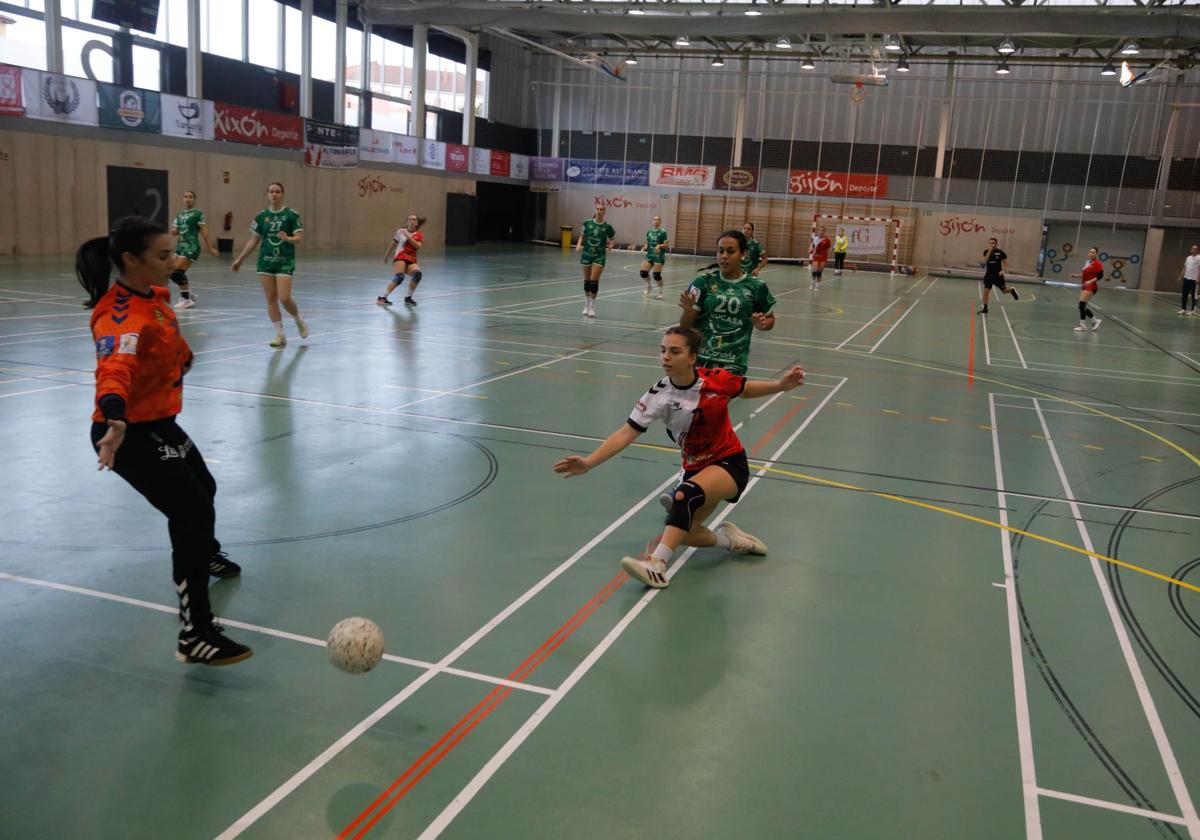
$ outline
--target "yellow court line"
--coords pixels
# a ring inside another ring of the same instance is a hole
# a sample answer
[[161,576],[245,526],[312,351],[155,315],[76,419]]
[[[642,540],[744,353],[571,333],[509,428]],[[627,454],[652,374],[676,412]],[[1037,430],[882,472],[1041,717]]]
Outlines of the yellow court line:
[[[1017,384],[980,375],[976,373],[974,378],[978,381],[1015,389],[1050,400],[1063,403],[1109,419],[1149,436],[1182,455],[1200,468],[1200,459],[1181,446],[1158,434],[1135,423],[1116,416],[1086,404],[1049,394]],[[882,355],[873,355],[860,351],[843,349],[838,352],[870,359],[875,359],[924,369],[965,378],[967,373]]]
[[854,485],[764,465],[763,470],[833,487],[865,493],[881,498],[919,507],[1001,530],[1011,532],[1073,552],[1097,559],[1166,582],[1200,593],[1200,587],[1145,568],[1018,528],[958,511],[909,498],[879,491],[872,491]]

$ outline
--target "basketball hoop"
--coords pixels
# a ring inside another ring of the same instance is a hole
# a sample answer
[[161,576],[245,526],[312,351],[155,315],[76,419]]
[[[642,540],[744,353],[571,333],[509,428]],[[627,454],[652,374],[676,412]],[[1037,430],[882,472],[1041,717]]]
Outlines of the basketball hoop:
[[865,98],[866,94],[865,88],[862,82],[860,81],[855,83],[849,95],[852,102],[855,106],[861,106]]

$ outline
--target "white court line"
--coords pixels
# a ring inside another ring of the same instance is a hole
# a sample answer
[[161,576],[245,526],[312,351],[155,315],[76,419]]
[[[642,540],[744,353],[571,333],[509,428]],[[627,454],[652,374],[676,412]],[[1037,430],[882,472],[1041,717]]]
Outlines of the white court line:
[[673,473],[669,478],[636,503],[557,567],[542,578],[424,673],[349,730],[340,738],[243,815],[218,836],[215,840],[231,840],[241,834],[378,722],[389,714],[436,675],[467,652],[477,643],[574,565],[597,545],[653,500],[677,479]]
[[[1178,414],[1195,417],[1200,417],[1200,412],[1188,412],[1158,408],[1144,407],[1098,402],[1088,402],[1079,400],[1075,400],[1075,402],[1081,405],[1088,405],[1112,408],[1136,410],[1141,411],[1172,414]],[[1021,399],[1028,400],[1033,398],[1025,394],[998,393],[995,396],[1012,399]]]
[[1193,359],[1182,352],[1174,351],[1176,355],[1189,362],[1200,368],[1200,362]]
[[1084,805],[1111,810],[1159,821],[1182,825],[1186,825],[1186,821],[1181,817],[1090,797],[1039,787],[1037,791],[1040,795]]
[[441,395],[447,395],[461,396],[466,398],[481,399],[486,399],[482,396],[466,394],[458,394],[453,392],[407,385],[395,384],[384,384],[383,387],[388,388],[404,390],[411,390]]
[[[1059,375],[1068,374],[1074,376],[1094,378],[1104,378],[1116,381],[1131,381],[1145,383],[1164,384],[1183,387],[1200,387],[1200,377],[1194,378],[1194,382],[1178,378],[1167,379],[1157,375],[1141,374],[1130,376],[1122,376],[1111,374],[1090,372],[1077,368],[1072,369],[1048,368],[1035,365],[1026,369],[1035,372]],[[1021,369],[1019,365],[1014,363],[1004,364],[1005,360],[1000,360],[993,366],[998,368]]]
[[999,532],[1004,572],[1009,643],[1014,692],[1014,705],[1021,771],[1026,833],[1027,840],[1040,840],[1042,832],[1032,740],[1031,723],[1019,620],[1014,566],[1008,527],[1008,514],[999,441],[995,399],[994,394],[989,393],[989,408],[999,520],[1003,530]]
[[463,391],[489,384],[507,378],[525,373],[582,355],[587,351],[580,351],[564,356],[558,356],[540,363],[498,375],[448,391],[440,392],[430,396],[421,398],[396,406],[397,410],[406,408],[444,396],[461,395]]
[[921,294],[922,297],[930,291],[933,287],[941,278],[936,276],[933,281]]
[[[1197,380],[1197,375],[1185,376],[1107,367],[1096,367],[1040,361],[1036,361],[1034,365],[1041,368],[1053,368],[1066,371],[1090,371],[1111,374],[1126,374],[1140,379],[1149,378],[1186,382]],[[1013,361],[1008,359],[996,359],[1000,363]]]
[[[101,599],[176,616],[179,608],[171,606],[72,585],[1,572],[0,579]],[[319,647],[327,647],[327,642],[320,639],[222,617],[218,617],[223,625]],[[539,694],[552,695],[551,689],[460,669],[446,668],[444,672],[486,683],[506,686]],[[385,653],[382,659],[427,670],[437,667],[432,663]]]
[[[1184,427],[1191,427],[1200,428],[1200,424],[1164,420],[1146,419],[1138,417],[1128,417],[1116,415],[1120,419],[1134,422],[1152,424],[1163,424]],[[1079,416],[1103,419],[1092,413],[1087,412],[1056,409],[1044,409],[1045,413],[1050,413]],[[1000,407],[1034,411],[1033,406],[1008,404],[999,404]]]
[[[1193,840],[1200,840],[1200,820],[1181,772],[1140,665],[1131,645],[1126,627],[1117,610],[1110,586],[1098,560],[1094,557],[1089,557],[1095,579],[1112,624],[1117,640],[1161,758],[1167,776],[1177,800],[1183,818]],[[1065,497],[1070,501],[1078,532],[1084,547],[1088,552],[1094,552],[1092,540],[1078,508],[1074,503],[1074,495],[1060,460],[1038,399],[1034,397],[1033,401],[1050,455],[1058,475]]]
[[0,394],[0,399],[46,391],[51,391],[74,386],[79,383],[67,383],[43,388],[31,389],[22,391]]
[[899,296],[881,310],[871,319],[865,323],[856,331],[846,339],[844,340],[833,349],[840,350],[851,341],[877,319],[889,310],[893,306],[903,299]]
[[[637,617],[662,590],[649,589],[551,695],[487,762],[419,836],[418,840],[432,840],[440,835],[509,758],[545,719]],[[848,380],[844,378],[772,455],[770,459],[750,481],[742,495],[743,500],[768,470],[808,426]],[[668,574],[673,577],[696,550],[688,548],[672,566]],[[727,516],[734,506],[727,505],[710,523],[716,525]]]
[[911,305],[870,349],[867,354],[873,354],[891,334],[914,309],[920,303],[919,299],[914,301]]
[[1009,318],[1007,315],[1006,308],[1002,307],[1001,311],[1009,331],[1021,365],[1024,368],[1028,368],[1024,357]]

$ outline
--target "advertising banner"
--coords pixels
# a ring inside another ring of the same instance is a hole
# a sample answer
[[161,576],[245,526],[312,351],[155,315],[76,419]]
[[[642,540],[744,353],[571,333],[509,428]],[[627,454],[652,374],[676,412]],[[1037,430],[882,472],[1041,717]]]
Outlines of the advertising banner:
[[884,197],[887,192],[888,176],[881,176],[809,170],[792,170],[789,174],[788,193],[795,194],[841,196],[858,197]]
[[395,162],[408,165],[416,166],[420,164],[420,142],[417,138],[405,135],[392,135],[393,158]]
[[888,235],[887,225],[874,223],[840,223],[835,219],[822,219],[820,221],[826,229],[826,234],[832,241],[839,229],[844,231],[848,241],[848,253],[851,259],[873,256],[889,256],[892,252],[892,242]]
[[214,105],[214,134],[216,139],[233,142],[298,149],[304,146],[304,121],[301,117],[256,109],[251,109],[216,101]]
[[305,163],[310,166],[321,168],[342,169],[357,168],[359,159],[359,151],[357,146],[332,146],[314,143],[306,143],[305,150]]
[[162,120],[162,133],[166,135],[196,139],[214,139],[214,106],[211,101],[171,95],[161,94]]
[[21,67],[0,64],[0,115],[11,116],[20,116],[24,114],[24,109],[22,105],[22,98]]
[[590,218],[598,205],[606,208],[606,221],[613,225],[617,233],[617,240],[638,243],[644,242],[645,231],[651,226],[651,217],[661,215],[664,229],[673,234],[678,193],[662,189],[613,187],[578,185],[563,185],[556,206],[557,225],[569,225],[574,227],[574,236],[578,236],[583,219]]
[[491,160],[492,154],[491,150],[476,147],[472,147],[470,151],[470,172],[477,174],[491,175]]
[[589,184],[648,186],[650,163],[640,162],[605,161],[581,159],[567,159],[565,173],[567,182]]
[[530,162],[530,180],[534,182],[558,182],[564,179],[564,160],[560,158],[548,157],[531,157]]
[[394,160],[392,141],[393,136],[390,132],[368,129],[360,129],[359,142],[359,154],[360,160],[371,162],[390,162]]
[[1008,254],[1009,268],[1014,273],[1036,273],[1042,238],[1042,220],[1040,216],[993,215],[922,210],[916,221],[916,235],[913,262],[922,267],[944,267],[967,268],[983,273],[983,253],[987,248],[990,237],[998,239],[999,247]]
[[470,148],[461,144],[447,143],[445,146],[445,168],[447,171],[460,172],[465,172],[469,171],[470,156]]
[[513,153],[510,157],[510,169],[509,176],[515,179],[524,180],[529,180],[530,176],[530,158],[527,156]]
[[702,189],[712,189],[714,181],[714,168],[710,166],[683,164],[651,164],[649,182],[651,186]]
[[22,97],[25,116],[37,119],[92,125],[98,125],[97,82],[51,73],[31,70],[27,68],[21,73]]
[[99,124],[108,127],[155,133],[161,133],[161,100],[158,92],[101,83],[98,87],[99,99]]
[[511,156],[509,152],[498,150],[491,150],[490,159],[490,174],[494,176],[503,177],[508,177],[511,170]]
[[760,171],[758,167],[736,167],[724,165],[717,167],[714,187],[718,190],[741,191],[757,191],[761,190],[760,179]]
[[309,144],[318,144],[326,146],[353,147],[357,149],[360,137],[360,130],[356,127],[347,126],[308,119],[305,123],[305,129],[306,139]]
[[446,169],[446,143],[432,140],[422,140],[420,144],[420,165],[426,168],[441,170]]

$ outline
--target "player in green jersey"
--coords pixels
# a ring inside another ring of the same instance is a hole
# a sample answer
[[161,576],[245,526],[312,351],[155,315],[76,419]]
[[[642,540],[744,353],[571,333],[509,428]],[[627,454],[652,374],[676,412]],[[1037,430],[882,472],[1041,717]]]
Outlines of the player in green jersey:
[[603,220],[606,212],[604,206],[596,206],[593,218],[584,221],[575,249],[583,252],[581,258],[585,296],[585,306],[582,313],[585,317],[596,317],[595,300],[598,294],[599,280],[605,266],[607,253],[611,248],[612,240],[615,236],[615,229]]
[[301,338],[307,338],[309,331],[292,296],[292,285],[295,268],[295,244],[302,240],[303,226],[300,215],[294,210],[284,206],[284,189],[281,183],[272,181],[267,190],[269,206],[256,216],[250,228],[251,238],[232,264],[232,271],[237,272],[245,258],[262,242],[256,269],[265,295],[270,319],[275,331],[275,338],[268,345],[279,349],[287,344],[283,329],[280,304],[294,319]]
[[764,246],[754,237],[755,225],[751,222],[746,222],[742,228],[746,243],[745,253],[741,263],[742,270],[757,278],[768,262]]
[[669,242],[668,232],[661,228],[661,217],[655,214],[652,218],[652,228],[646,231],[646,243],[644,247],[646,258],[641,266],[640,275],[645,282],[644,295],[649,295],[651,290],[650,277],[650,270],[654,268],[654,278],[657,284],[657,299],[663,299],[663,282],[662,273],[666,258]]
[[218,256],[218,252],[209,239],[204,212],[196,207],[196,193],[189,189],[183,195],[185,209],[176,216],[170,227],[170,233],[178,238],[175,251],[170,279],[180,287],[180,298],[174,306],[179,310],[190,308],[195,305],[196,297],[190,290],[186,270],[200,257],[200,239],[202,239],[207,250],[214,257]]
[[717,269],[698,276],[681,295],[679,304],[683,311],[680,320],[681,326],[698,328],[705,340],[698,362],[702,367],[723,368],[742,376],[747,374],[750,343],[753,330],[771,331],[775,324],[775,316],[771,311],[776,301],[765,283],[745,269],[748,245],[746,236],[742,232],[731,230],[723,233],[718,241]]

